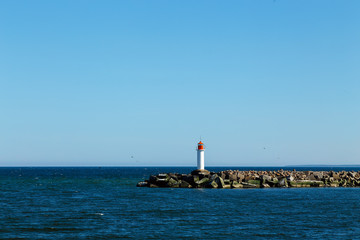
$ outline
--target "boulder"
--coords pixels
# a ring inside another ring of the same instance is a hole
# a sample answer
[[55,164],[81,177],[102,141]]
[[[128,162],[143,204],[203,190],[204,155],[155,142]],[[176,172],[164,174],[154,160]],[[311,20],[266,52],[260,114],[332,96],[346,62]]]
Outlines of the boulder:
[[179,180],[177,174],[171,173],[170,173],[167,175],[171,178],[175,179],[177,182]]
[[236,181],[233,181],[231,185],[232,188],[243,188],[243,185]]
[[171,188],[178,187],[179,187],[180,183],[175,179],[173,178],[171,178],[167,181],[166,186],[169,187],[173,187]]
[[156,183],[157,179],[158,178],[154,175],[151,175],[149,179],[149,182],[152,183]]
[[[315,172],[313,173],[315,180],[321,180],[323,178],[324,174],[321,172]],[[309,179],[312,180],[314,179]]]
[[222,171],[223,172],[218,173],[219,177],[221,177],[223,179],[227,178],[226,177],[226,173]]
[[294,179],[295,179],[293,175],[290,175],[286,177],[287,181],[289,182],[290,181],[294,181]]
[[183,188],[190,188],[191,187],[190,183],[186,182],[185,180],[181,180],[180,183],[180,187]]
[[314,174],[311,174],[307,176],[306,179],[307,180],[309,180],[314,181],[318,179],[316,179]]
[[[167,174],[158,174],[156,177],[156,181],[153,183],[155,184],[160,187],[167,187],[167,183],[170,179],[170,176]],[[151,179],[150,182],[152,183],[154,182],[151,182]]]
[[245,188],[257,188],[260,186],[258,185],[245,182],[242,183],[244,189]]
[[347,185],[347,180],[344,179],[340,180],[339,185],[339,186],[344,187]]
[[217,177],[220,177],[216,174],[212,174],[214,175],[211,175],[209,179],[210,181],[214,181]]
[[277,186],[278,187],[288,187],[288,183],[286,178],[282,178],[278,181]]
[[210,181],[206,187],[211,188],[218,188],[218,185],[215,180],[211,180],[213,181]]
[[170,177],[168,174],[164,173],[162,174],[158,174],[157,177],[159,179],[165,180],[164,179],[168,180]]
[[192,177],[190,183],[193,184],[197,184],[197,183],[200,179],[198,175],[192,175]]
[[279,181],[267,181],[266,184],[267,184],[271,187],[276,187],[278,182]]
[[243,182],[242,181],[245,177],[242,173],[238,172],[237,175],[237,179],[239,182]]
[[230,185],[231,181],[230,179],[224,179],[225,186],[226,185]]
[[209,181],[209,179],[207,178],[202,178],[202,179],[194,183],[198,184],[197,185],[201,187],[205,187]]
[[138,182],[136,186],[139,187],[148,187],[149,185],[149,183],[144,181],[140,181],[142,182]]
[[357,173],[355,172],[348,172],[348,176],[350,176],[354,178],[356,177]]
[[195,183],[194,182],[194,179],[192,175],[186,175],[182,177],[182,180],[187,182],[191,184]]
[[159,187],[167,187],[167,182],[168,182],[170,178],[165,177],[161,178],[160,179],[157,175],[157,179],[155,183],[152,183],[158,186]]
[[229,180],[232,181],[237,181],[238,180],[237,173],[231,173],[229,176]]
[[245,180],[246,181],[254,179],[251,177],[253,176],[247,175],[245,175],[244,181]]
[[339,174],[334,172],[333,172],[329,175],[335,180],[339,180],[340,178]]
[[216,184],[217,182],[218,188],[224,188],[225,184],[223,179],[221,177],[217,177],[215,180]]
[[260,178],[260,182],[262,183],[266,183],[268,181],[272,181],[272,177],[267,175],[261,175]]

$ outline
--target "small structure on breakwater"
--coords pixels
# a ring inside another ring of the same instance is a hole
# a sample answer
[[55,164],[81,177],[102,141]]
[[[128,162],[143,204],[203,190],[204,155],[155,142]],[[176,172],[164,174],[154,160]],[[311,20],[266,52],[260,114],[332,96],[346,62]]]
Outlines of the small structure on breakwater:
[[197,149],[197,169],[204,170],[204,163],[205,165],[204,155],[205,147],[201,140],[200,141],[198,144]]
[[159,187],[182,188],[255,188],[290,187],[295,188],[304,187],[360,187],[360,171],[342,171],[338,172],[330,171],[295,171],[297,170],[289,171],[280,170],[274,171],[249,171],[229,170],[217,172],[213,172],[198,169],[190,173],[192,174],[164,173],[155,175],[151,175],[148,180],[142,181],[137,184],[138,187]]

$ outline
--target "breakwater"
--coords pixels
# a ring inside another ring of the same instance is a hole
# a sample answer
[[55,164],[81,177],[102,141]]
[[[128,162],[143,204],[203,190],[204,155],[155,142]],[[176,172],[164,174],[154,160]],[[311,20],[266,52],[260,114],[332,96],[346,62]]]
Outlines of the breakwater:
[[276,171],[249,171],[229,170],[217,172],[211,172],[207,170],[193,170],[190,174],[168,173],[162,173],[155,175],[151,175],[148,180],[142,181],[137,184],[138,187],[159,187],[182,188],[255,188],[290,187],[294,188],[305,187],[360,187],[360,172],[350,171],[296,171],[295,169],[291,171],[285,171],[281,169]]

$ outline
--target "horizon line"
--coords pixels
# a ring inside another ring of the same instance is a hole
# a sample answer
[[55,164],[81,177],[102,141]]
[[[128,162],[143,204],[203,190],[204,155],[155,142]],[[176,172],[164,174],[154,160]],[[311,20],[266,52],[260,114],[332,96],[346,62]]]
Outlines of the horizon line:
[[[150,165],[146,166],[126,165],[74,165],[22,165],[16,166],[0,166],[0,168],[11,167],[181,167],[192,168],[192,167],[196,168],[196,166],[174,165],[167,166],[165,165]],[[238,165],[226,165],[220,166],[216,165],[206,166],[209,167],[287,167],[285,168],[292,167],[360,167],[360,164],[310,164],[308,165],[306,164],[302,165],[242,165],[244,166]]]

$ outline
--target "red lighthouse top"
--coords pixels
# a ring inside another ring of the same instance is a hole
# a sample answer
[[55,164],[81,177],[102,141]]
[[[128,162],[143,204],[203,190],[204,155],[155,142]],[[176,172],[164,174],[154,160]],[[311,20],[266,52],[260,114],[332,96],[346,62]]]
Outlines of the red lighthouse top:
[[204,150],[204,144],[200,141],[198,144],[198,150]]

